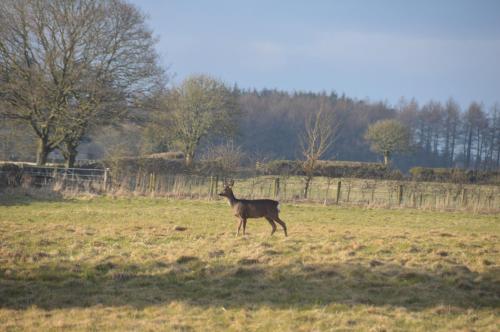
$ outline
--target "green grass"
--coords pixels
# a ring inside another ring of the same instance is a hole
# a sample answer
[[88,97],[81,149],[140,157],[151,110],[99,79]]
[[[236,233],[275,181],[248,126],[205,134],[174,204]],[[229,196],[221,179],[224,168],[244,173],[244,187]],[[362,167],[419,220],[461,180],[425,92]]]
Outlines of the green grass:
[[[189,201],[143,198],[118,199],[102,198],[44,201],[18,197],[9,199],[3,198],[0,204],[0,330],[177,330],[181,331],[202,330],[317,331],[324,330],[397,331],[462,330],[495,331],[500,328],[500,283],[499,256],[500,216],[422,211],[406,209],[389,210],[282,204],[282,216],[290,230],[286,239],[280,229],[270,238],[270,227],[264,219],[249,219],[246,237],[235,237],[236,223],[228,206],[224,202]],[[175,226],[188,227],[185,231],[174,231]]]

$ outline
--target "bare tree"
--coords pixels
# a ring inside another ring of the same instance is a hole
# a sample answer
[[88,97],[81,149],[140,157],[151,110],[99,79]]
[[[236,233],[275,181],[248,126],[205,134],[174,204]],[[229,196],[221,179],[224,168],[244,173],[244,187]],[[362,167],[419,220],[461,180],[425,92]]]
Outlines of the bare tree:
[[34,145],[34,138],[30,131],[30,129],[27,124],[21,121],[11,120],[5,119],[0,117],[0,160],[9,160],[13,161],[20,160],[28,160],[33,157],[36,149]]
[[[500,105],[497,101],[492,108],[493,115],[491,121],[491,133],[490,154],[489,152],[491,163],[491,168],[500,168]],[[496,151],[496,159],[494,155]]]
[[458,104],[454,100],[450,98],[447,102],[444,111],[444,136],[445,140],[444,147],[444,154],[446,166],[452,166],[454,159],[457,140],[458,132],[460,121],[460,109]]
[[236,173],[241,165],[246,156],[241,147],[237,145],[231,140],[221,144],[210,146],[208,147],[203,155],[202,159],[209,162],[214,163],[226,174]]
[[166,108],[168,113],[166,118],[168,122],[166,124],[171,135],[171,138],[185,155],[185,160],[188,167],[192,164],[200,142],[215,135],[223,137],[232,137],[236,133],[238,124],[236,118],[239,113],[234,96],[231,92],[222,82],[205,75],[199,75],[187,78],[181,85],[172,89],[168,94]]
[[304,198],[308,197],[310,185],[319,160],[328,150],[331,147],[335,140],[339,127],[337,122],[335,122],[333,110],[332,108],[327,106],[324,100],[322,100],[318,111],[311,113],[305,118],[304,129],[299,138],[300,146],[302,154],[305,159],[302,165],[305,175],[304,194]]
[[465,166],[467,169],[472,165],[474,143],[476,143],[476,163],[475,165],[477,169],[482,147],[482,143],[481,134],[486,125],[486,116],[483,110],[483,105],[476,102],[472,102],[469,107],[467,111],[463,116],[464,118],[463,122],[464,128],[464,144]]
[[154,48],[155,41],[149,29],[144,24],[145,18],[135,7],[122,0],[5,0],[0,3],[0,94],[5,107],[0,107],[8,117],[24,120],[31,125],[38,138],[37,164],[45,164],[48,153],[59,147],[66,159],[68,166],[72,166],[76,156],[78,145],[91,126],[113,121],[153,89],[161,85],[163,75],[157,64]]

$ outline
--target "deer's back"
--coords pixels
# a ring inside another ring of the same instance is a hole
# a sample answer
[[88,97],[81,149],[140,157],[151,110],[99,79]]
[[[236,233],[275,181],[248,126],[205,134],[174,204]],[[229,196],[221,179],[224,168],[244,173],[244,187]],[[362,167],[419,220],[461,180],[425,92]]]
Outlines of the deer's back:
[[266,199],[261,199],[257,200],[240,200],[234,205],[235,214],[244,218],[257,218],[269,216],[273,217],[277,216],[278,212],[278,206],[279,202],[274,200]]

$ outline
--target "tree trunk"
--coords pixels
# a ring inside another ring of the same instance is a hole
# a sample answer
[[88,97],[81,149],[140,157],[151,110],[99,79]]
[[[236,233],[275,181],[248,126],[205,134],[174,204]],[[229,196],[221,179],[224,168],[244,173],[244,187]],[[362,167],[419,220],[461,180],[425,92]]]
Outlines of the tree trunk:
[[473,136],[472,129],[471,127],[468,132],[468,136],[466,146],[467,146],[466,151],[466,157],[465,168],[469,169],[471,158],[472,140],[472,134]]
[[63,154],[65,161],[65,168],[73,168],[75,164],[77,153],[78,155],[78,152],[75,146],[67,144],[66,145],[65,150]]
[[45,165],[47,161],[48,155],[50,154],[51,150],[49,147],[47,138],[43,137],[44,138],[38,138],[37,146],[36,159],[36,164],[39,165]]
[[384,165],[389,165],[390,161],[390,153],[389,151],[385,151],[383,155],[384,159]]
[[193,163],[194,157],[194,152],[192,151],[187,151],[185,157],[185,162],[187,167],[191,167]]
[[65,159],[65,168],[73,168],[75,164],[76,158],[76,153],[69,155],[69,157]]
[[497,150],[496,167],[496,168],[500,168],[500,144],[498,144],[499,148]]
[[454,125],[453,129],[452,134],[450,151],[449,160],[449,164],[448,166],[450,167],[454,166],[454,155],[455,151],[456,133],[456,128]]
[[64,142],[64,148],[62,152],[64,159],[64,167],[68,168],[72,168],[75,167],[76,156],[78,155],[78,151],[76,148],[79,146],[76,144],[74,144],[70,142],[66,142],[65,144]]

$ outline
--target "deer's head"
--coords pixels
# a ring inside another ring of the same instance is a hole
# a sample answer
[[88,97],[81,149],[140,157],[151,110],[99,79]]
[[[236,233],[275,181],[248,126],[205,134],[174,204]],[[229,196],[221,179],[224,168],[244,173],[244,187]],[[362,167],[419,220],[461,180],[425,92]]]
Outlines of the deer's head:
[[234,180],[229,181],[231,182],[225,182],[224,180],[224,187],[223,191],[219,193],[219,195],[225,197],[229,198],[230,197],[234,197],[232,189],[232,187],[234,184]]

